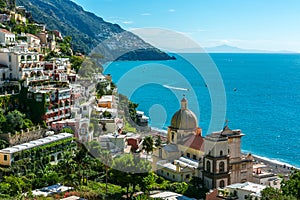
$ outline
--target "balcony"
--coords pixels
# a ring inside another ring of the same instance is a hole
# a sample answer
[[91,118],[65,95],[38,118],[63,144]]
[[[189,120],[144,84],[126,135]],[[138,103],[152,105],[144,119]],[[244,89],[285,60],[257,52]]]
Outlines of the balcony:
[[27,68],[26,66],[25,68],[21,68],[23,72],[24,71],[26,72],[29,71],[43,71],[43,67],[29,67]]
[[46,112],[46,114],[50,114],[54,112],[52,109],[48,109]]
[[47,118],[46,121],[47,122],[52,122],[53,120],[52,116],[51,118]]

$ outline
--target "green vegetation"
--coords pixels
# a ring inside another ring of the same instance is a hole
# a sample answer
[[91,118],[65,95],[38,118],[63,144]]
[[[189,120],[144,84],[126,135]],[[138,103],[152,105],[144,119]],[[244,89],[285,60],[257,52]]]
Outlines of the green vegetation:
[[6,1],[4,0],[0,0],[0,8],[1,10],[5,8],[6,8],[7,4],[6,6]]
[[133,194],[137,191],[137,187],[149,173],[151,169],[151,164],[149,161],[135,157],[131,154],[125,154],[124,156],[118,157],[113,160],[111,176],[113,178],[114,182],[121,186],[126,188],[126,194],[128,198],[131,198]]
[[74,134],[74,131],[70,128],[66,127],[62,129],[61,128],[60,133],[67,133]]
[[270,187],[265,188],[262,192],[262,200],[295,200],[300,197],[300,171],[298,170],[294,170],[291,175],[288,181],[282,181],[281,186],[281,190],[280,190]]
[[284,195],[288,195],[300,198],[300,170],[294,170],[290,176],[289,180],[285,181],[282,182],[282,191]]
[[[17,5],[23,5],[30,12],[35,20],[41,23],[45,23],[50,30],[56,30],[60,31],[64,35],[72,36],[72,47],[75,52],[81,52],[87,55],[93,48],[93,52],[100,52],[104,55],[106,60],[113,60],[122,55],[120,59],[127,60],[137,60],[135,59],[144,60],[155,60],[170,59],[170,56],[146,43],[133,34],[122,29],[119,25],[106,22],[101,18],[89,12],[85,12],[82,8],[71,1],[52,0],[50,5],[49,0],[37,0],[33,3],[29,0],[16,0]],[[108,46],[104,44],[106,39],[112,38],[117,34],[122,34],[122,40],[119,40],[120,46],[113,51]],[[128,43],[140,44],[140,49],[131,52],[127,54],[128,50],[126,47]],[[29,22],[33,22],[31,18]]]
[[151,152],[153,152],[154,146],[154,142],[152,136],[147,136],[143,139],[142,148],[142,149],[146,151],[147,155]]
[[72,69],[76,71],[77,74],[81,66],[84,61],[84,58],[82,56],[78,56],[74,55],[70,57],[70,61],[72,66]]
[[7,133],[9,132],[14,133],[17,131],[21,131],[19,130],[33,127],[33,124],[31,120],[24,117],[26,115],[17,110],[12,110],[14,111],[9,111],[5,116],[1,110],[0,113],[0,127],[1,132]]

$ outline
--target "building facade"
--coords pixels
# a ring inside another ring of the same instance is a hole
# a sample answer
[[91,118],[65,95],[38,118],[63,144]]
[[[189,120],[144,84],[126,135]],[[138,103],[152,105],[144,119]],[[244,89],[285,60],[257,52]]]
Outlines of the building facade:
[[240,130],[230,130],[227,125],[220,131],[212,133],[202,138],[202,131],[198,124],[197,118],[193,112],[188,109],[188,102],[184,97],[181,101],[181,107],[173,116],[171,120],[171,124],[168,128],[168,144],[154,151],[153,158],[154,166],[157,174],[174,181],[189,181],[190,178],[197,177],[203,180],[204,186],[210,189],[219,187],[223,188],[230,184],[235,183],[250,181],[252,180],[253,157],[250,155],[245,156],[241,154],[240,146],[242,134]]

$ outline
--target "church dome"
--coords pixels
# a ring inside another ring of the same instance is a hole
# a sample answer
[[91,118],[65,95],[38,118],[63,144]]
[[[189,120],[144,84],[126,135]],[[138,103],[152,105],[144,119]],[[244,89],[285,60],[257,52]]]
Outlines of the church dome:
[[183,130],[196,129],[198,126],[197,119],[195,115],[192,111],[187,108],[187,101],[184,97],[181,101],[181,107],[173,116],[171,120],[171,127],[177,129]]

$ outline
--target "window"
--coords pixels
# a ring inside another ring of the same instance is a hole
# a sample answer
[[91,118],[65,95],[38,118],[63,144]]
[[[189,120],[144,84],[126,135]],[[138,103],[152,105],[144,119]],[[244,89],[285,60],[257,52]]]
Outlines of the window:
[[242,164],[242,169],[246,169],[246,164]]
[[175,175],[173,175],[173,179],[175,179]]
[[219,163],[219,171],[220,173],[225,171],[225,163],[223,161]]
[[169,173],[167,171],[167,176],[169,176]]
[[11,55],[9,55],[9,62],[11,62]]
[[7,155],[4,155],[4,161],[7,161],[8,159]]
[[197,160],[197,159],[196,155],[193,155],[193,159],[196,160]]
[[220,152],[220,156],[223,156],[223,151],[221,150]]
[[211,165],[210,161],[207,161],[206,163],[206,167],[207,171],[209,171],[210,173],[211,169]]
[[223,180],[221,180],[219,186],[220,188],[224,188],[225,184],[225,181]]
[[187,157],[190,158],[190,153],[187,153]]
[[171,137],[172,142],[174,142],[174,138],[175,134],[173,132],[172,134],[172,139]]
[[186,176],[186,179],[189,179],[190,177],[190,175],[188,173]]

